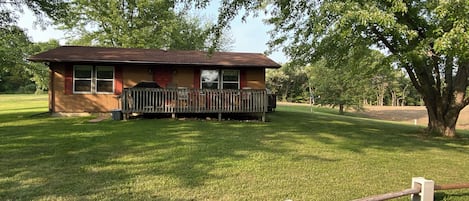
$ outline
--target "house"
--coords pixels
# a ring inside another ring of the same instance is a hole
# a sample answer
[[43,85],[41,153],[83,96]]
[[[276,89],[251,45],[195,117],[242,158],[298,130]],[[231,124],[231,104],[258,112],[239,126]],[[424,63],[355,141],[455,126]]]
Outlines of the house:
[[[109,112],[116,109],[120,109],[126,114],[135,112],[158,113],[216,113],[220,114],[225,113],[264,113],[266,102],[265,93],[265,68],[280,68],[278,64],[262,54],[250,53],[216,52],[210,54],[200,51],[179,51],[152,49],[71,46],[63,46],[29,57],[30,61],[46,63],[50,69],[49,100],[49,110],[54,113],[79,113],[86,112],[90,113]],[[135,87],[138,83],[149,81],[156,82],[159,87],[153,89]]]

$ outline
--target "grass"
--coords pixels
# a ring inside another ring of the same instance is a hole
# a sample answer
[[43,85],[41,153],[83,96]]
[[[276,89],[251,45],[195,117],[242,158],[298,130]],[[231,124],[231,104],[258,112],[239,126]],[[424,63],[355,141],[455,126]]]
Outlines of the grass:
[[[57,118],[46,115],[36,115],[47,111],[47,97],[28,95],[0,95],[0,200],[240,200],[347,200],[409,188],[412,177],[421,176],[435,180],[438,184],[469,182],[469,135],[461,130],[462,137],[458,139],[430,138],[420,135],[422,128],[348,116],[337,116],[335,111],[318,108],[311,114],[308,107],[294,106],[279,107],[276,112],[269,114],[267,123],[255,122],[154,119],[144,119],[121,122],[109,120],[97,123],[88,123],[91,117]],[[469,200],[469,189],[437,192],[437,200]],[[406,196],[397,200],[409,200]]]

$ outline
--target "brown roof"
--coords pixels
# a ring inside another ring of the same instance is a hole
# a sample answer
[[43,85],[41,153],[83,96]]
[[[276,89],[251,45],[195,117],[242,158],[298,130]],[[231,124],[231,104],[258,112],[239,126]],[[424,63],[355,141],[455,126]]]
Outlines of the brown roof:
[[231,67],[253,67],[278,68],[281,66],[261,53],[254,53],[215,52],[210,56],[207,52],[197,51],[180,51],[152,49],[125,48],[92,47],[80,46],[62,46],[30,57],[28,60],[42,62],[93,62],[116,63],[149,64],[165,64],[188,65],[230,66]]

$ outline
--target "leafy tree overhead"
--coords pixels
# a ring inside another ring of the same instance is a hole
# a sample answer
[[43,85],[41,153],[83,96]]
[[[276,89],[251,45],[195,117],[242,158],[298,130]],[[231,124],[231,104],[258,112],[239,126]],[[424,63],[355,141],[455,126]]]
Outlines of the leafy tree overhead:
[[[455,127],[460,112],[469,102],[469,98],[465,92],[468,86],[469,68],[469,26],[469,1],[433,1],[401,0],[397,1],[381,0],[366,1],[358,0],[341,1],[337,0],[303,0],[285,1],[281,0],[263,1],[237,0],[224,0],[221,5],[218,28],[226,26],[243,7],[247,15],[261,11],[269,13],[268,23],[275,25],[271,35],[271,47],[283,47],[284,52],[294,60],[306,63],[311,63],[332,52],[342,52],[343,44],[352,46],[361,45],[366,45],[378,47],[386,51],[396,60],[398,65],[406,70],[413,85],[421,95],[426,107],[429,119],[428,126],[428,131],[451,137],[456,136]],[[205,5],[209,0],[187,0],[199,6]]]
[[68,3],[64,0],[8,0],[4,1],[0,1],[0,27],[4,27],[4,26],[13,24],[18,18],[17,12],[22,12],[24,6],[32,11],[36,15],[38,22],[44,22],[44,17],[46,16],[53,20],[65,17],[68,10]]
[[183,12],[177,12],[175,8],[175,2],[168,0],[109,0],[104,1],[100,0],[96,1],[92,0],[72,0],[69,5],[70,9],[67,17],[56,20],[56,24],[60,25],[61,28],[72,33],[72,44],[87,45],[95,45],[117,47],[156,48],[160,48],[184,50],[202,50],[206,49],[209,35],[210,24],[204,23],[199,19],[195,17],[190,17]]

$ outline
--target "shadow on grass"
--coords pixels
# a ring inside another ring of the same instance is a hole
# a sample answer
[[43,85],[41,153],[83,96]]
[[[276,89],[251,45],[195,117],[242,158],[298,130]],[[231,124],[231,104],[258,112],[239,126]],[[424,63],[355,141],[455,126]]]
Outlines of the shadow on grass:
[[[274,134],[273,130],[269,130],[268,124],[256,123],[199,121],[149,120],[137,120],[125,122],[108,121],[97,124],[87,123],[88,118],[31,118],[37,123],[30,123],[26,126],[0,126],[0,131],[2,139],[0,150],[4,156],[0,161],[1,172],[0,178],[8,178],[1,182],[0,199],[31,199],[54,195],[59,197],[96,195],[101,192],[115,190],[143,175],[147,177],[158,176],[176,178],[172,185],[177,185],[186,188],[194,188],[201,185],[208,179],[214,178],[223,179],[223,176],[209,173],[216,168],[230,167],[231,163],[220,163],[220,161],[237,161],[249,157],[249,153],[258,152],[278,153],[289,152],[285,148],[262,145],[266,134]],[[132,198],[133,195],[116,193],[118,199]],[[322,160],[318,155],[309,159]],[[274,135],[268,140],[276,140]],[[156,196],[151,199],[163,199]]]
[[[246,159],[259,160],[270,160],[270,158],[255,158],[257,153],[288,155],[291,149],[282,144],[303,144],[306,138],[341,149],[357,153],[369,148],[392,152],[398,149],[408,151],[437,148],[444,150],[458,148],[446,145],[449,141],[458,145],[467,145],[467,140],[454,141],[445,139],[430,140],[416,135],[416,127],[389,124],[354,118],[321,113],[312,113],[279,109],[276,113],[269,114],[269,123],[228,121],[224,122],[192,120],[184,121],[161,119],[156,120],[106,121],[95,124],[87,122],[88,118],[23,118],[16,121],[33,121],[24,126],[19,124],[0,126],[0,151],[4,157],[0,158],[0,178],[5,178],[0,181],[0,199],[25,200],[45,198],[64,198],[76,196],[85,199],[100,199],[112,192],[115,199],[141,199],[144,195],[153,200],[170,200],[166,197],[154,192],[146,192],[144,187],[138,195],[127,189],[140,180],[158,180],[168,187],[193,189],[202,186],[206,181],[214,179],[223,180],[225,176],[214,171],[242,165],[235,163]],[[319,161],[327,163],[342,160],[339,158],[328,158],[314,153],[296,154],[288,160],[304,160]],[[461,147],[461,152],[468,152]]]
[[469,197],[469,193],[461,193],[443,192],[435,192],[434,196],[434,200],[437,201],[441,201],[452,200],[453,198],[464,197]]
[[[393,151],[398,150],[408,152],[419,150],[426,150],[434,148],[445,150],[457,150],[465,153],[469,152],[464,146],[469,144],[469,139],[464,132],[459,139],[451,139],[431,137],[423,135],[419,127],[408,125],[389,123],[367,119],[325,113],[311,112],[298,108],[287,108],[289,109],[279,110],[275,115],[271,116],[271,120],[275,126],[283,128],[285,130],[307,136],[317,141],[327,144],[333,145],[338,148],[354,152],[360,153],[365,149],[371,148],[386,151]],[[452,143],[459,146],[449,146],[448,143]]]

